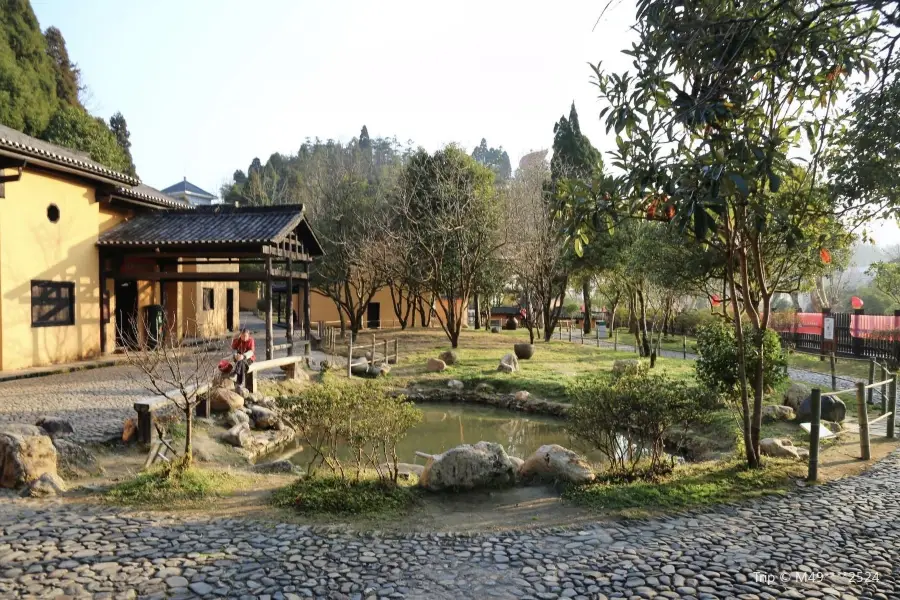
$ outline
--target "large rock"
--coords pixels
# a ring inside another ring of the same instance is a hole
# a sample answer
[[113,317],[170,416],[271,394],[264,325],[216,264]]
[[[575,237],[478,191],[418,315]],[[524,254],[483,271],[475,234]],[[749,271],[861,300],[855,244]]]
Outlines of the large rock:
[[40,428],[34,425],[16,424],[0,425],[0,487],[9,488],[22,487],[46,474],[57,476],[57,451],[50,437]]
[[244,405],[244,398],[239,394],[226,388],[220,387],[216,387],[209,390],[208,395],[210,406],[210,410],[214,413],[226,413],[241,409]]
[[516,392],[514,396],[515,401],[518,402],[523,403],[528,401],[530,397],[530,393],[525,390],[521,390]]
[[55,437],[52,442],[57,452],[57,463],[58,471],[68,478],[84,477],[98,474],[103,472],[103,468],[99,464],[94,454],[79,444],[63,437]]
[[260,406],[253,406],[251,409],[251,413],[250,417],[253,423],[254,428],[259,429],[270,429],[275,428],[279,425],[280,420],[276,412],[270,409]]
[[512,462],[501,445],[490,442],[481,441],[474,445],[463,445],[453,448],[442,454],[434,456],[425,466],[420,479],[420,485],[430,490],[436,491],[450,489],[471,489],[495,487],[514,484],[515,474]]
[[[846,413],[846,406],[843,401],[838,398],[830,396],[821,397],[821,421],[841,422],[845,419]],[[797,412],[797,419],[801,422],[811,422],[812,418],[811,395],[802,401]]]
[[226,443],[238,448],[249,448],[252,444],[252,436],[249,424],[247,423],[239,423],[230,429],[222,436],[222,440]]
[[500,333],[500,328],[497,326],[492,326],[490,330],[490,332],[495,334]]
[[560,481],[579,484],[593,481],[595,477],[592,467],[580,456],[574,452],[556,444],[542,446],[528,458],[524,462],[519,469],[519,476],[523,479],[536,479]]
[[64,419],[57,417],[50,417],[46,416],[41,418],[34,424],[39,427],[52,436],[62,434],[74,433],[74,429],[70,422]]
[[760,441],[760,452],[764,455],[773,457],[792,458],[799,459],[800,455],[798,448],[794,447],[792,441],[788,439],[772,438],[765,438]]
[[506,373],[510,373],[515,372],[519,370],[519,366],[518,359],[514,354],[508,353],[502,357],[498,366],[497,370]]
[[426,370],[429,372],[441,372],[446,369],[447,365],[443,360],[439,359],[429,358],[426,364]]
[[452,350],[448,350],[443,352],[439,355],[439,359],[443,361],[447,365],[455,365],[458,361],[458,356],[456,352]]
[[616,359],[613,364],[612,373],[615,375],[638,374],[644,369],[644,363],[638,359]]
[[66,487],[64,481],[57,475],[49,473],[45,473],[38,478],[28,483],[22,494],[24,496],[37,498],[54,496],[66,492]]
[[792,421],[795,417],[795,412],[790,406],[780,405],[767,405],[762,407],[762,417],[764,422],[787,421]]
[[225,421],[228,427],[233,427],[238,424],[245,423],[249,425],[250,421],[249,415],[245,412],[241,410],[229,412],[225,417]]
[[792,408],[795,413],[799,411],[800,406],[804,399],[810,396],[811,390],[808,386],[798,383],[791,383],[788,389],[785,391],[783,399],[783,405]]
[[447,382],[447,387],[451,389],[457,390],[461,390],[465,387],[463,381],[453,379]]
[[282,459],[274,461],[255,465],[251,469],[253,472],[263,474],[292,474],[298,470],[295,464],[286,459]]
[[369,361],[364,357],[360,357],[353,360],[350,367],[352,376],[363,377],[368,376],[369,365]]

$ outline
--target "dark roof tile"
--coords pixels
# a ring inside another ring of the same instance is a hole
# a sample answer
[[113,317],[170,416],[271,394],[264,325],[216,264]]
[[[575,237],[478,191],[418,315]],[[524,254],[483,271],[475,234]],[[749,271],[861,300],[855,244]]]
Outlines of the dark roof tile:
[[162,192],[168,194],[179,193],[179,192],[200,197],[212,199],[216,198],[216,196],[185,180],[184,180],[163,189]]

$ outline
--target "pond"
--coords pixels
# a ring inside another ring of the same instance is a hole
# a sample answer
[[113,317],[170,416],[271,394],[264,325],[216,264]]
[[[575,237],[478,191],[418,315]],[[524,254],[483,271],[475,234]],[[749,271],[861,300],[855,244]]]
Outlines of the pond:
[[[474,444],[480,441],[495,442],[501,444],[510,456],[526,458],[541,446],[547,444],[558,444],[577,451],[583,450],[567,432],[563,420],[515,412],[499,408],[457,404],[428,404],[419,404],[424,420],[409,431],[407,435],[398,445],[398,455],[400,462],[423,464],[427,460],[416,456],[416,450],[431,454],[441,453],[461,444]],[[291,461],[305,466],[309,452],[301,450],[291,455]],[[585,453],[591,462],[600,462],[600,456],[594,453]]]

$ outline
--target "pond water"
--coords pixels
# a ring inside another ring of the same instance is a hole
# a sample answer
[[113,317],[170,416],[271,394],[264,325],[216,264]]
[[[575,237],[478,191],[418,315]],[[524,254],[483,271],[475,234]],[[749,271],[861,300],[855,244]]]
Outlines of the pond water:
[[[582,448],[566,431],[562,420],[489,407],[458,404],[419,404],[424,419],[409,431],[407,435],[398,445],[398,457],[400,462],[423,464],[426,459],[416,456],[415,452],[420,451],[431,454],[438,454],[462,444],[474,444],[480,441],[495,442],[501,444],[509,455],[525,459],[541,446],[547,444],[557,444],[584,453]],[[306,451],[301,450],[291,455],[291,460],[304,466],[308,457]],[[594,453],[585,453],[591,462],[600,462],[600,456]]]

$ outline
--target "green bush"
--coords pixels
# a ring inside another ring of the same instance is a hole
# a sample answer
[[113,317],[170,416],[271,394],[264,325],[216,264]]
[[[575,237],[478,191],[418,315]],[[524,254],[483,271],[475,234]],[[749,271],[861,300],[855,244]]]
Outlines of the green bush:
[[391,396],[384,385],[377,381],[340,381],[327,376],[321,384],[308,386],[294,395],[282,396],[277,399],[285,417],[311,451],[312,456],[307,467],[308,474],[312,475],[324,465],[334,476],[346,481],[352,474],[357,482],[365,469],[373,469],[381,480],[396,482],[398,477],[396,446],[410,428],[422,420],[422,412],[403,396]]
[[[722,321],[717,321],[700,327],[697,337],[698,358],[695,367],[698,381],[720,395],[733,399],[739,394],[738,361],[738,351],[734,325]],[[787,379],[787,361],[782,350],[778,333],[767,329],[762,337],[763,379],[764,391],[773,389]],[[755,331],[750,327],[744,327],[744,336],[747,381],[750,386],[755,390],[755,379],[753,375],[760,361],[760,354],[758,341],[761,332]]]
[[722,317],[707,310],[688,310],[677,315],[674,320],[674,325],[677,331],[690,335],[694,335],[700,328],[708,324],[721,321]]
[[612,473],[631,476],[640,474],[653,477],[670,471],[675,461],[664,452],[664,441],[676,427],[682,428],[703,421],[712,405],[710,394],[698,386],[674,379],[664,374],[643,374],[621,377],[612,382],[599,376],[580,377],[569,385],[568,392],[573,404],[570,410],[567,428],[575,436],[600,452],[606,460]]
[[386,512],[398,512],[406,508],[416,500],[416,491],[410,487],[394,485],[377,478],[362,479],[358,481],[349,481],[338,477],[324,476],[301,479],[291,485],[274,492],[273,503],[277,506],[294,508],[303,513],[312,514],[370,514]]

